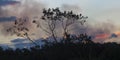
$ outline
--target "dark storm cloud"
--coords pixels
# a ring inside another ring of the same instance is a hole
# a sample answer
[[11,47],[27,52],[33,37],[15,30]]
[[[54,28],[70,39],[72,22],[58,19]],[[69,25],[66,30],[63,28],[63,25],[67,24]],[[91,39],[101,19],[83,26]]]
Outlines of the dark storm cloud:
[[21,3],[19,1],[7,0],[0,0],[0,6],[12,5],[14,4]]
[[0,22],[4,22],[15,21],[16,17],[12,16],[10,17],[0,17]]
[[4,9],[4,7],[11,5],[19,4],[20,2],[21,1],[9,0],[0,0],[0,17],[7,16],[8,14],[9,13],[7,9]]

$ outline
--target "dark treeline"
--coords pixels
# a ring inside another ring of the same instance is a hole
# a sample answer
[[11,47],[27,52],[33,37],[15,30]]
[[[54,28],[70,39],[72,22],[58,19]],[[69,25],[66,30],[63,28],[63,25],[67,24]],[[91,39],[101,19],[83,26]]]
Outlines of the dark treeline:
[[0,60],[120,60],[120,44],[112,43],[106,43],[102,44],[98,43],[94,43],[91,41],[92,42],[88,41],[87,43],[87,40],[83,42],[79,40],[79,42],[67,42],[64,40],[65,41],[60,40],[62,41],[58,43],[52,42],[53,43],[48,42],[40,48],[38,46],[34,47],[32,47],[29,49],[26,48],[22,49],[18,49],[18,48],[14,50],[10,48],[5,50],[2,49],[4,48],[0,48]]

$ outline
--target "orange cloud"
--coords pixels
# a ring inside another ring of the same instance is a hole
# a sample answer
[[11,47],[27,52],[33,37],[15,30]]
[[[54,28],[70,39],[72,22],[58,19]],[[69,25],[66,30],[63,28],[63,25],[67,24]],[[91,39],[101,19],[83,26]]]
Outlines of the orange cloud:
[[119,36],[120,36],[120,31],[115,32],[116,35]]
[[109,37],[111,35],[107,34],[97,34],[95,37],[95,39],[105,39]]

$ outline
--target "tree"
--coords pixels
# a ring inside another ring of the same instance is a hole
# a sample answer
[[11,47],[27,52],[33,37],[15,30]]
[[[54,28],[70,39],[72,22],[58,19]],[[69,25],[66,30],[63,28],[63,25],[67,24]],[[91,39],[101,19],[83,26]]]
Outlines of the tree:
[[58,8],[51,8],[53,9],[49,8],[50,9],[43,9],[43,16],[41,18],[43,22],[44,20],[45,24],[46,25],[48,26],[44,26],[37,21],[35,20],[32,22],[38,25],[36,26],[39,27],[44,31],[53,37],[56,42],[57,42],[56,35],[56,28],[59,23],[62,28],[64,37],[68,40],[69,36],[70,36],[69,33],[70,30],[72,30],[68,28],[72,28],[70,26],[76,23],[81,23],[82,26],[86,21],[86,20],[88,17],[81,16],[83,15],[81,14],[77,15],[79,14],[75,14],[71,11],[60,11],[60,9]]
[[63,11],[63,12],[58,9],[60,8],[56,8],[57,12],[58,20],[59,20],[63,30],[63,34],[66,39],[68,39],[70,36],[69,31],[75,28],[70,27],[73,25],[77,23],[80,23],[82,25],[87,21],[85,20],[89,17],[85,17],[81,15],[83,14],[76,14],[71,11]]
[[29,27],[25,24],[28,24],[29,18],[27,17],[23,17],[25,18],[19,18],[15,20],[13,26],[9,27],[7,30],[7,32],[11,33],[13,36],[14,34],[17,35],[19,37],[23,37],[28,39],[29,40],[34,44],[37,46],[38,46],[29,36],[29,32],[28,34],[29,30]]
[[42,23],[44,22],[44,24],[40,24],[38,21],[34,20],[33,23],[37,24],[37,27],[41,27],[40,28],[51,36],[52,36],[55,42],[57,42],[56,35],[56,27],[58,19],[57,13],[59,12],[55,9],[49,9],[51,8],[47,9],[49,10],[43,9],[43,14],[44,14],[41,18],[43,22]]

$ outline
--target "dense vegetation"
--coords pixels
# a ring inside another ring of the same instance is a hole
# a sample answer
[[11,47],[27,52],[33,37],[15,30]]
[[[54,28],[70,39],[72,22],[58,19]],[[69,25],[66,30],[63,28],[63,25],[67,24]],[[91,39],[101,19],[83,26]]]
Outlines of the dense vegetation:
[[112,43],[106,43],[102,44],[90,42],[85,43],[81,42],[73,43],[72,42],[66,43],[61,42],[57,43],[51,42],[53,43],[48,43],[42,46],[42,48],[36,47],[32,47],[29,49],[26,48],[22,49],[18,49],[18,48],[15,50],[11,49],[11,48],[4,50],[1,48],[0,49],[0,60],[120,60],[120,44]]

